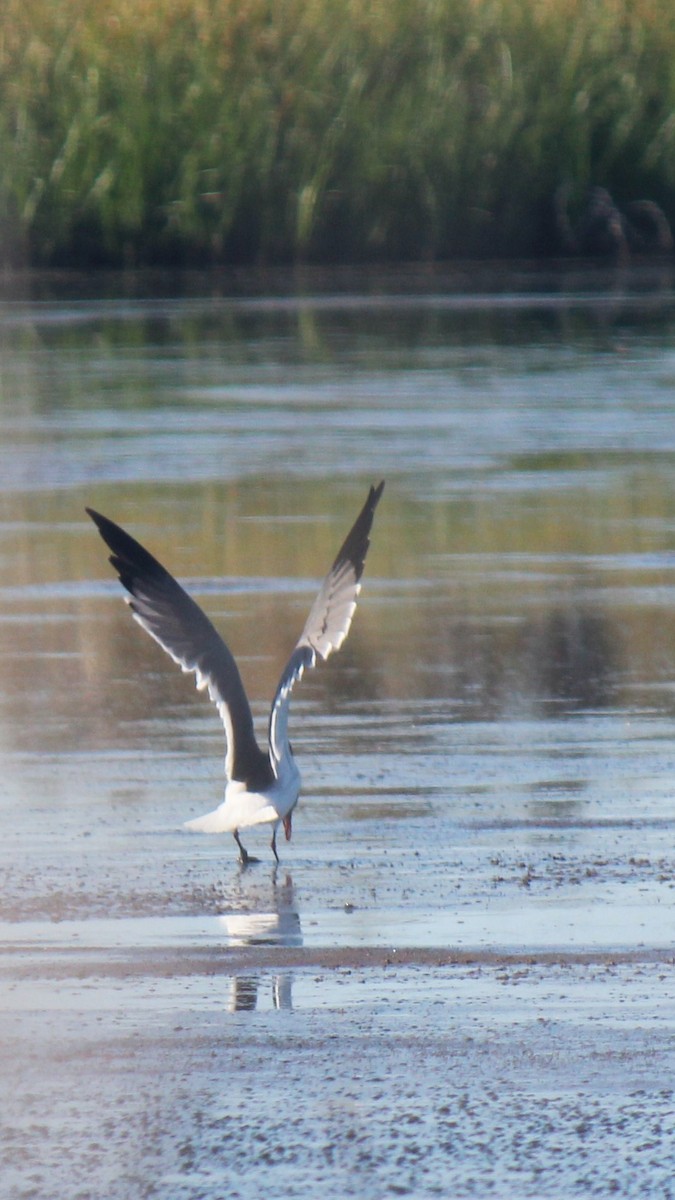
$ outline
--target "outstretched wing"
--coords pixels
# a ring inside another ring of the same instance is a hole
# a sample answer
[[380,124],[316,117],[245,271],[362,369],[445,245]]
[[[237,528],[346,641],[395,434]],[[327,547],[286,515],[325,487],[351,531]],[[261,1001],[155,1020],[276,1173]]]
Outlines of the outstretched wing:
[[194,672],[198,689],[206,689],[217,707],[225,727],[227,740],[226,769],[228,777],[254,783],[269,776],[269,760],[257,744],[250,707],[236,663],[230,651],[204,612],[161,564],[139,543],[112,521],[87,507],[88,512],[111,551],[110,562],[118,573],[120,581],[130,594],[127,600],[135,618],[185,672]]
[[324,581],[311,609],[300,638],[281,676],[271,710],[269,726],[270,757],[274,766],[280,762],[288,746],[287,724],[290,695],[294,685],[302,676],[305,670],[316,666],[317,656],[324,660],[342,645],[349,631],[359,592],[375,512],[384,488],[384,480],[376,487],[371,487],[365,503]]

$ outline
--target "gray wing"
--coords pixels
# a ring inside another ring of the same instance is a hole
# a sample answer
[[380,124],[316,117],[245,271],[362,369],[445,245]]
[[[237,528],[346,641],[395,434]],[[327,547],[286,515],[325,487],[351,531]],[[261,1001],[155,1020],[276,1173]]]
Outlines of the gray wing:
[[185,672],[194,672],[198,689],[206,689],[217,707],[225,728],[227,741],[226,770],[228,777],[255,784],[269,781],[271,774],[269,760],[257,744],[250,707],[236,663],[230,651],[204,612],[162,565],[142,546],[118,525],[91,509],[86,509],[111,551],[110,561],[118,573],[120,581],[130,594],[127,600],[135,618]]
[[282,674],[271,709],[269,728],[270,756],[274,765],[279,763],[288,746],[287,723],[291,691],[306,669],[314,667],[318,656],[325,661],[333,651],[339,649],[349,632],[360,588],[375,510],[385,487],[383,481],[376,487],[371,487],[365,503],[334,561],[313,604],[301,635]]

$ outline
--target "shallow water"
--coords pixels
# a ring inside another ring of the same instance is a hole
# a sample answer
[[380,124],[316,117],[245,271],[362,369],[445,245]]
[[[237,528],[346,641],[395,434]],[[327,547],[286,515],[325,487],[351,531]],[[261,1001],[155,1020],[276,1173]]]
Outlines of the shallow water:
[[[4,1145],[14,1195],[72,1196],[50,1156],[65,1134],[72,1139],[83,1195],[215,1196],[234,1185],[251,1197],[267,1185],[310,1197],[323,1178],[315,1159],[280,1155],[278,1133],[264,1152],[284,1161],[276,1176],[259,1156],[247,1186],[207,1138],[180,1129],[193,1148],[181,1157],[169,1122],[158,1141],[156,1177],[140,1163],[113,1183],[112,1150],[89,1147],[91,1110],[41,1112],[66,1058],[75,1081],[80,1053],[117,1070],[148,1083],[155,1054],[166,1066],[162,1111],[173,1112],[179,1093],[214,1123],[220,1108],[206,1059],[213,1037],[236,1038],[242,1054],[292,1035],[274,1025],[281,1011],[303,1013],[320,1053],[313,1086],[317,1105],[331,1105],[326,1083],[332,1036],[352,1047],[336,1076],[342,1106],[365,1115],[377,1101],[354,1082],[360,1057],[401,1028],[404,1063],[387,1056],[387,1087],[401,1088],[423,1046],[435,996],[457,1007],[455,1032],[469,1054],[474,1006],[507,1028],[514,1014],[501,1006],[500,972],[523,972],[533,1064],[543,1054],[539,1023],[562,1020],[566,1033],[541,1081],[500,1042],[496,1061],[536,1127],[535,1093],[547,1088],[574,1171],[561,1174],[544,1135],[539,1166],[514,1153],[503,1096],[487,1102],[485,1121],[504,1153],[492,1172],[474,1118],[483,1094],[465,1078],[469,1122],[451,1154],[430,1153],[443,1123],[440,1076],[433,1070],[410,1109],[422,1120],[418,1148],[395,1173],[396,1141],[348,1139],[339,1186],[353,1193],[360,1153],[373,1169],[361,1194],[549,1195],[633,1194],[645,1172],[659,1195],[670,1150],[658,1142],[659,1173],[638,1150],[621,1168],[598,1137],[583,1138],[583,1166],[564,1102],[583,1040],[603,1063],[621,995],[602,989],[618,963],[626,1007],[619,1024],[627,1076],[593,1077],[582,1092],[602,1128],[624,1130],[639,1063],[660,1061],[639,1104],[644,1120],[664,1129],[673,1086],[672,1056],[658,1050],[669,1008],[675,922],[675,354],[675,295],[670,274],[495,275],[486,269],[469,290],[465,276],[311,279],[297,287],[186,279],[168,295],[111,279],[97,296],[90,285],[40,280],[0,303],[0,734],[2,818],[0,936],[10,1077],[21,1101]],[[386,477],[355,623],[343,650],[295,690],[291,734],[304,781],[292,837],[275,872],[264,832],[243,841],[263,861],[242,873],[231,840],[188,835],[181,823],[217,804],[222,790],[223,731],[206,700],[131,620],[84,504],[125,524],[187,584],[225,634],[238,659],[263,736],[269,700],[314,594],[370,484]],[[194,1080],[168,1084],[181,1056],[168,1025],[176,1007],[200,1046]],[[19,1142],[30,1122],[43,1127],[49,1172]],[[240,1078],[231,1111],[260,1099]],[[553,1001],[559,971],[573,982],[573,996]],[[100,1165],[100,1189],[86,1182],[91,1155]],[[111,996],[117,1000],[124,1030],[110,1026]],[[291,1047],[295,1098],[304,1073]],[[461,1001],[461,979],[473,979],[471,1001]],[[261,1086],[273,1087],[272,1063],[261,1071]],[[130,1103],[121,1114],[128,1128],[139,1115]],[[210,994],[224,1025],[210,1026]],[[30,1066],[40,1043],[47,1067]]]

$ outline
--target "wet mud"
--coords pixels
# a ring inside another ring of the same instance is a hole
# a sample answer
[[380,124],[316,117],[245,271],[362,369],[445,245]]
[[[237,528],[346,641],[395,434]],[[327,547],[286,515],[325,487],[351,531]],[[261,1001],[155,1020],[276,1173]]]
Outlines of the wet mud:
[[212,957],[135,956],[111,966],[59,961],[44,972],[36,965],[7,991],[2,1040],[3,1091],[9,1103],[2,1131],[3,1191],[7,1197],[101,1197],[253,1198],[269,1191],[284,1196],[387,1196],[635,1196],[672,1194],[675,1159],[671,1135],[675,1101],[675,1051],[671,958],[590,956],[532,961],[532,957],[427,955],[359,954],[250,949]]

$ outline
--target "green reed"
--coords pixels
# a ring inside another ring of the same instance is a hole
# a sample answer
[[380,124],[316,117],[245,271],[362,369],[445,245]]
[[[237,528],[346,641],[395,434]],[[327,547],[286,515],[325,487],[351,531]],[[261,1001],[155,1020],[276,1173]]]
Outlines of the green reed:
[[5,0],[0,33],[0,253],[10,261],[86,263],[336,261],[534,253],[548,247],[551,196],[559,182],[605,185],[623,200],[649,196],[675,218],[675,12],[671,0],[370,0],[130,0]]

